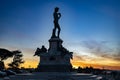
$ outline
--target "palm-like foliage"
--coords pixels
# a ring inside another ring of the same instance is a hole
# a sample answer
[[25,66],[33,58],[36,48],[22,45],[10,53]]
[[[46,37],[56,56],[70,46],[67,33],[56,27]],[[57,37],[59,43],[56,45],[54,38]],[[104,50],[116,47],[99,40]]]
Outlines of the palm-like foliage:
[[14,51],[10,51],[6,49],[0,48],[0,61],[6,60],[7,58],[12,57],[13,57],[13,55],[17,54],[15,53],[20,53],[22,52],[18,50]]
[[24,63],[23,58],[22,60],[23,54],[19,53],[18,53],[16,54],[15,54],[12,62],[8,64],[9,67],[14,69],[19,68],[20,64]]
[[6,49],[0,48],[0,69],[4,69],[5,65],[4,67],[4,60],[9,59],[7,58],[13,57],[15,54],[20,53],[22,52],[18,50],[12,51],[10,51]]

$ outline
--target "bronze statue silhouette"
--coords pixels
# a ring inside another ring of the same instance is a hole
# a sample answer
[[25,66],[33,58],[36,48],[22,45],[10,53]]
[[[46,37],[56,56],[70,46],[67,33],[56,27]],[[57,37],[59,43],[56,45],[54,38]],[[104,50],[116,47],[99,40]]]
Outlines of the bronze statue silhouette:
[[47,50],[43,44],[40,50],[40,48],[37,48],[35,53],[34,56],[36,56],[37,54],[37,56],[42,53],[46,53],[47,51]]
[[56,35],[56,29],[58,29],[57,36],[59,39],[61,29],[59,23],[58,22],[61,16],[61,13],[58,13],[59,9],[57,6],[54,10],[53,17],[54,17],[54,21],[53,21],[54,23],[54,27],[52,37],[56,37],[55,33]]

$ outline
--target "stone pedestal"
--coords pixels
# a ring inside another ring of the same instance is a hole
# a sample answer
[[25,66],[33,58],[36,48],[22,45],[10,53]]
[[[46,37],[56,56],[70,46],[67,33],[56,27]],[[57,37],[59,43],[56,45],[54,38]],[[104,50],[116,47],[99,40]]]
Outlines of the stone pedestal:
[[66,49],[62,46],[62,42],[63,42],[60,38],[54,37],[55,38],[52,37],[49,41],[49,48],[47,52],[44,52],[39,54],[40,58],[40,60],[39,64],[37,68],[38,71],[44,72],[48,71],[46,72],[70,72],[72,70],[72,66],[70,62],[70,61],[72,54],[71,52],[67,51],[67,49]]

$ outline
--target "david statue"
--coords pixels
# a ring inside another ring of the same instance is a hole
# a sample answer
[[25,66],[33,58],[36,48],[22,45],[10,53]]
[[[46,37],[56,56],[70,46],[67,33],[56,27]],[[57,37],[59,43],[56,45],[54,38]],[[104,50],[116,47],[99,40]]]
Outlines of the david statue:
[[[57,37],[59,38],[61,29],[59,23],[58,22],[61,17],[61,13],[57,12],[59,11],[59,8],[57,6],[54,10],[54,11],[53,15],[54,19],[53,23],[54,21],[54,27],[52,35],[52,37]],[[56,35],[56,31],[58,28],[57,36]]]
[[40,60],[38,65],[36,69],[37,71],[44,72],[68,72],[72,71],[72,65],[70,61],[72,58],[73,60],[73,53],[68,50],[62,45],[63,41],[64,40],[60,39],[60,33],[61,29],[59,24],[59,20],[61,17],[61,13],[59,13],[59,9],[57,6],[54,10],[53,14],[54,22],[53,20],[54,26],[54,28],[53,29],[51,38],[47,41],[49,41],[49,46],[48,50],[47,48],[45,48],[44,44],[41,48],[37,48],[36,52],[35,52],[34,56],[36,56],[36,55],[40,57]]

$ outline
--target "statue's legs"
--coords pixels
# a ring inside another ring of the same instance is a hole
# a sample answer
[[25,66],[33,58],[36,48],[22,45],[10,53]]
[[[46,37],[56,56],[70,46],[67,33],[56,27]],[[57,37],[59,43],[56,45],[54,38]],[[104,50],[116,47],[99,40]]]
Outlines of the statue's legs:
[[59,26],[58,28],[58,37],[59,39],[61,29],[60,28]]
[[55,26],[54,31],[55,37],[56,35],[56,28]]
[[57,36],[58,38],[60,36],[60,32],[61,30],[59,25],[58,22],[54,22],[54,26],[53,33],[55,34],[56,33],[56,29],[58,29]]

